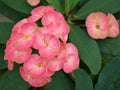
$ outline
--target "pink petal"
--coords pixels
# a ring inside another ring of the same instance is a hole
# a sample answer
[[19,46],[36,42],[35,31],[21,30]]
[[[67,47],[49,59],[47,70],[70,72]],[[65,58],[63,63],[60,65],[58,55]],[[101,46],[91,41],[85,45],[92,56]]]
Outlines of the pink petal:
[[64,64],[63,68],[64,72],[68,73],[72,73],[71,72],[79,67],[79,61],[80,63],[79,57],[77,57],[74,55],[69,55],[68,57],[68,61]]
[[73,54],[77,56],[78,56],[78,51],[76,47],[76,46],[71,43],[67,43],[66,46],[66,53],[69,54]]
[[14,63],[10,61],[8,61],[8,70],[12,71],[13,69]]
[[[49,11],[53,11],[55,9],[51,6],[40,6],[35,8],[31,11],[32,17],[31,16],[30,20],[36,21],[43,17],[45,13],[47,13]],[[28,21],[29,21],[29,20],[28,19]]]
[[30,74],[32,78],[45,77],[49,77],[53,75],[55,73],[53,71],[49,71],[47,68],[46,64],[46,60],[42,58],[38,55],[36,54],[32,54],[29,59],[29,60],[24,63],[23,66],[24,71]]
[[55,11],[49,11],[46,13],[45,14],[42,19],[41,21],[43,25],[43,26],[47,26],[51,24],[55,24],[54,25],[58,23],[63,19],[64,19],[62,15],[59,13]]
[[109,28],[110,26],[109,31],[109,35],[107,36],[114,38],[118,36],[119,34],[119,26],[118,22],[115,17],[111,14],[108,14],[107,17],[109,21]]
[[39,4],[40,2],[40,0],[27,0],[27,1],[31,6],[35,6]]
[[54,57],[49,60],[48,60],[47,64],[46,64],[48,69],[51,71],[57,71],[61,69],[62,69],[66,59],[65,50],[65,48],[63,44],[62,47],[60,49],[59,53],[54,56]]
[[32,78],[30,74],[24,71],[23,67],[21,67],[20,70],[20,74],[22,78],[32,86],[35,87],[42,87],[43,86],[51,81],[51,78],[49,77],[44,77]]
[[18,30],[17,33],[24,35],[32,35],[38,28],[38,27],[36,23],[25,23],[21,25]]
[[20,28],[22,24],[23,26],[23,24],[28,22],[26,18],[24,19],[23,19],[16,23],[12,29],[12,32],[17,32],[19,28],[19,26]]
[[6,46],[4,59],[9,60],[7,61],[15,62],[20,64],[23,63],[28,60],[29,57],[32,51],[30,48],[25,50],[18,51],[13,45],[10,41],[8,41]]
[[51,78],[49,77],[38,77],[40,78],[30,79],[32,80],[28,83],[32,86],[35,87],[41,87],[50,82],[51,82]]

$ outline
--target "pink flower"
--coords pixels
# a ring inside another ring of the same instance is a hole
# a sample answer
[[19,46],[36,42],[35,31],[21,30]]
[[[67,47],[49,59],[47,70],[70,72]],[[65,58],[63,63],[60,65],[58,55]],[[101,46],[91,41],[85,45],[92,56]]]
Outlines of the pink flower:
[[[51,80],[51,78],[50,77],[46,77],[40,76],[41,77],[32,78],[31,74],[27,72],[22,68],[24,67],[21,67],[20,70],[20,74],[24,80],[30,84],[31,86],[36,87],[41,87],[50,82]],[[32,71],[32,70],[31,69],[31,71]]]
[[27,0],[27,1],[31,6],[35,6],[39,4],[40,2],[40,0]]
[[19,64],[23,63],[28,60],[29,57],[32,51],[30,48],[25,50],[20,50],[20,51],[15,48],[10,40],[8,41],[7,42],[5,52],[5,54],[4,59],[7,60],[8,60],[8,69],[11,70],[13,69],[13,64],[12,66],[13,62],[19,63]]
[[36,39],[33,45],[34,48],[38,49],[41,56],[42,57],[47,59],[50,58],[54,57],[56,54],[56,52],[57,54],[60,48],[60,42],[56,36],[48,33],[45,34],[41,37],[37,36],[35,37]]
[[41,21],[43,25],[43,26],[54,25],[59,24],[64,18],[61,13],[60,13],[56,11],[49,11],[47,12],[46,12]]
[[64,19],[63,15],[60,13],[56,11],[50,11],[46,13],[43,17],[41,21],[44,27],[47,27],[50,32],[53,32],[51,33],[55,35],[62,40],[64,42],[66,42],[68,37],[68,32],[69,34],[70,29],[65,20]]
[[109,23],[109,32],[108,36],[114,38],[118,36],[119,34],[119,26],[118,22],[115,17],[111,14],[108,14],[107,16]]
[[57,71],[62,69],[66,59],[66,54],[65,56],[66,53],[65,48],[66,48],[64,44],[62,45],[61,46],[59,53],[54,56],[53,58],[49,59],[48,58],[47,64],[46,64],[48,69],[51,71]]
[[91,37],[95,39],[103,39],[107,37],[109,32],[109,25],[107,16],[103,13],[102,12],[98,12],[96,13],[92,13],[87,17],[86,22],[87,31],[90,36]]
[[18,28],[17,32],[18,34],[27,35],[32,35],[38,28],[37,24],[35,23],[30,23],[28,22],[23,24]]
[[10,39],[12,42],[14,46],[17,50],[25,50],[31,47],[33,43],[33,39],[29,36],[25,36],[18,34],[14,33],[14,36],[11,38]]
[[[39,55],[36,54],[32,54],[30,57],[29,60],[25,62],[23,65],[23,68],[25,70],[25,72],[28,72],[31,75],[31,77],[36,78],[41,76],[51,76],[52,75],[52,73],[48,71],[47,67],[46,67],[46,60],[42,59]],[[54,73],[54,72],[53,72]],[[48,75],[47,75],[48,74]]]
[[54,11],[54,8],[51,6],[40,6],[36,8],[31,11],[32,16],[28,17],[28,21],[31,22],[35,22],[44,16],[46,12],[47,13],[49,11]]
[[79,60],[77,48],[73,45],[73,44],[70,43],[66,44],[66,52],[67,60],[64,64],[63,68],[64,72],[69,73],[71,73],[73,70],[78,68],[79,66],[79,64],[80,60]]
[[13,31],[11,36],[10,39],[14,45],[18,50],[23,50],[27,49],[31,47],[34,41],[33,37],[35,32],[36,31],[38,27],[37,24],[33,23],[23,23],[25,24],[21,25],[22,26],[18,28],[14,31]]

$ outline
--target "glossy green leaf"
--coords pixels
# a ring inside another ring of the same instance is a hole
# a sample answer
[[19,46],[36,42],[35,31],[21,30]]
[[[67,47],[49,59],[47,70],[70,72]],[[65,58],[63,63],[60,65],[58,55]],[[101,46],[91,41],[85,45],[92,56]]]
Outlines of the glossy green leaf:
[[0,78],[0,90],[26,90],[30,87],[21,77],[19,73],[19,67],[14,67],[14,70],[12,71],[8,71],[3,74]]
[[120,29],[120,18],[118,19],[119,27]]
[[4,22],[0,22],[0,43],[4,43],[4,45],[9,38],[11,33],[12,26],[13,28],[14,23]]
[[72,82],[64,72],[60,71],[56,72],[52,77],[52,81],[43,88],[46,90],[74,90],[74,86]]
[[[35,89],[35,90],[47,90],[47,89],[44,89],[44,87],[40,87],[39,89]],[[30,90],[31,90],[31,89]],[[33,89],[34,90],[34,89]],[[48,90],[49,90],[49,89]]]
[[62,9],[60,2],[57,0],[47,0],[48,3],[51,4],[54,8],[62,13],[63,12]]
[[77,4],[80,0],[65,0],[65,13],[68,14]]
[[5,73],[7,69],[3,69],[1,70],[0,71],[0,77]]
[[101,52],[114,55],[120,55],[120,42],[119,44],[120,40],[120,34],[118,37],[114,38],[109,38],[102,40],[98,40],[98,42]]
[[71,30],[69,34],[69,39],[71,43],[75,44],[78,49],[80,58],[82,59],[84,63],[88,66],[90,70],[93,74],[97,74],[99,71],[101,67],[101,56],[99,48],[95,40],[91,39],[86,32],[79,28],[75,26],[71,25],[70,26]]
[[38,6],[40,5],[45,6],[49,5],[47,4],[49,3],[45,0],[41,0],[39,5]]
[[120,19],[120,11],[117,12],[113,15],[116,17],[116,19]]
[[87,3],[89,0],[80,0],[80,4],[79,2],[80,6],[80,7]]
[[1,44],[0,45],[0,70],[3,69],[7,68],[7,61],[4,60],[4,53],[5,45]]
[[120,90],[120,57],[116,57],[112,59],[102,70],[99,76],[98,83],[97,82],[95,90]]
[[119,6],[120,0],[106,0],[108,1],[102,0],[90,0],[82,7],[81,7],[75,15],[76,15],[76,19],[85,19],[88,15],[89,13],[94,12],[99,12],[110,13],[114,13],[120,10],[120,4]]
[[93,85],[92,80],[88,74],[87,73],[87,72],[82,69],[78,69],[74,71],[75,79],[75,87],[76,89],[74,90],[93,90]]
[[7,17],[7,18],[11,19],[11,20],[16,22],[28,16],[28,15],[18,12],[8,6],[1,1],[0,2],[0,13],[1,13]]
[[30,13],[32,9],[32,7],[25,1],[27,0],[18,0],[20,1],[16,0],[1,0],[3,3],[7,5],[11,8],[19,12],[20,12],[30,15]]

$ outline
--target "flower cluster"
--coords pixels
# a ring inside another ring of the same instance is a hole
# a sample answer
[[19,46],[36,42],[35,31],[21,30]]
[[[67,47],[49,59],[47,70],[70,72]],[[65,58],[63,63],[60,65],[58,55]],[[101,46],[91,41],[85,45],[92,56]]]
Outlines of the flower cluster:
[[116,37],[119,35],[119,25],[116,19],[112,14],[108,14],[107,17],[104,13],[100,12],[96,12],[98,13],[92,13],[87,17],[86,22],[87,31],[90,36],[95,39],[105,39],[107,37],[115,38]]
[[[20,21],[16,24],[15,25],[12,30],[12,33],[9,40],[7,42],[6,46],[4,59],[7,60],[8,60],[8,68],[9,70],[13,70],[14,62],[18,63],[19,64],[23,64],[22,68],[21,66],[20,69],[20,74],[24,80],[34,87],[40,87],[51,81],[51,76],[57,71],[63,69],[64,72],[69,73],[70,73],[75,69],[79,67],[79,64],[80,60],[79,60],[77,48],[71,43],[67,43],[68,36],[70,29],[65,20],[62,14],[54,10],[55,9],[51,6],[39,6],[31,11],[31,16]],[[36,54],[31,52],[34,49],[38,50],[38,53]],[[41,20],[42,25],[41,26],[37,26],[39,25],[35,22],[41,22],[37,20]]]

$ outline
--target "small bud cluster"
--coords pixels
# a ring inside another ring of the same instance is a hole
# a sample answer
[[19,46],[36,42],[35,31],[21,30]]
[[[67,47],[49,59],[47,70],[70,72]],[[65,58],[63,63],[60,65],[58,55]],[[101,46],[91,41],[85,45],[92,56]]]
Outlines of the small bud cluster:
[[[75,69],[79,67],[79,64],[80,60],[79,60],[77,48],[71,43],[67,43],[68,36],[70,29],[65,20],[62,14],[54,10],[55,9],[51,6],[39,6],[31,11],[31,16],[22,20],[15,24],[15,25],[12,30],[12,32],[10,38],[7,42],[6,46],[4,59],[7,60],[8,60],[8,68],[9,70],[13,70],[14,62],[19,64],[23,64],[24,65],[20,67],[20,74],[24,80],[34,87],[40,87],[51,81],[51,77],[55,72],[61,70],[62,68],[65,73],[70,73]],[[38,53],[37,54],[33,54],[32,52],[33,48],[37,50],[38,50]],[[36,22],[40,22],[40,21],[37,20],[41,20],[41,24],[43,25],[39,26],[38,25]]]
[[96,39],[104,39],[108,37],[114,38],[118,36],[119,34],[119,26],[118,22],[115,17],[111,14],[110,13],[106,16],[105,14],[101,12],[96,12],[98,13],[92,13],[89,15],[88,16],[86,20],[86,25],[88,34],[93,38]]

